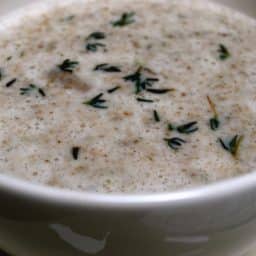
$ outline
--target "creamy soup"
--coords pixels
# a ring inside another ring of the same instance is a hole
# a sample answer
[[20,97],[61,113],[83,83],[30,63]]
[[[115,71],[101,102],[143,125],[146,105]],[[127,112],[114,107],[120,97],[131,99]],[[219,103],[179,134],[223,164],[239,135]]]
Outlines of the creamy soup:
[[256,23],[250,18],[207,1],[184,0],[180,1],[160,0],[108,0],[64,2],[59,5],[49,5],[32,9],[21,15],[3,20],[0,34],[0,173],[17,177],[35,183],[81,191],[135,193],[172,191],[178,189],[202,185],[254,171],[256,163]]

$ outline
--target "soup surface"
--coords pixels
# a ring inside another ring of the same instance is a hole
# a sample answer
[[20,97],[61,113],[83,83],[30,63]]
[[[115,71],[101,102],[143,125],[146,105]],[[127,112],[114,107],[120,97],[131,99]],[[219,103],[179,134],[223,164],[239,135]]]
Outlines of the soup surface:
[[74,2],[62,1],[60,5],[50,4],[32,8],[30,12],[3,19],[0,34],[0,172],[36,183],[80,191],[136,193],[169,191],[206,184],[253,171],[256,165],[256,24],[254,20],[230,10],[203,0],[184,0],[178,1],[160,0],[101,0],[87,1],[78,0]]

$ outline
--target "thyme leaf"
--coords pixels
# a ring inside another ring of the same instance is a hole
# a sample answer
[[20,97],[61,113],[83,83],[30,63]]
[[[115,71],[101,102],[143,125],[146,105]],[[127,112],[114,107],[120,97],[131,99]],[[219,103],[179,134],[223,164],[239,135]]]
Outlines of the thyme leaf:
[[16,84],[17,79],[15,78],[6,83],[6,87],[8,88],[11,87],[15,82]]
[[24,88],[20,88],[20,94],[23,95],[29,95],[34,91],[41,95],[43,97],[47,96],[46,95],[43,89],[36,86],[37,85],[31,84],[29,86]]
[[46,95],[43,89],[42,88],[38,88],[38,93],[43,97],[47,96]]
[[122,88],[119,86],[117,86],[113,88],[108,90],[107,92],[110,94],[111,94],[120,89]]
[[80,151],[80,147],[73,147],[71,151],[72,155],[74,160],[78,160]]
[[73,73],[74,69],[76,68],[79,63],[80,62],[74,61],[69,60],[71,59],[67,59],[65,60],[64,60],[62,64],[58,65],[58,68],[62,71],[66,72]]
[[220,124],[219,118],[218,115],[215,104],[213,102],[209,96],[207,96],[207,99],[211,109],[214,115],[214,117],[210,119],[209,124],[210,124],[210,128],[214,131],[215,131],[219,128]]
[[109,72],[116,73],[121,72],[121,69],[120,68],[116,66],[112,66],[106,63],[101,64],[97,65],[94,69],[94,71],[98,71]]
[[169,139],[167,138],[163,140],[166,141],[168,146],[172,149],[176,151],[180,149],[182,145],[186,143],[186,141],[180,138],[176,137],[172,138]]
[[89,53],[89,51],[92,52],[97,52],[99,47],[104,48],[106,47],[106,45],[101,43],[89,43],[86,45],[86,49]]
[[153,111],[154,119],[156,122],[160,122],[161,120],[159,115],[157,111],[155,110]]
[[102,93],[100,93],[100,94],[90,100],[83,103],[83,104],[91,106],[95,108],[102,109],[107,109],[108,107],[103,104],[106,103],[106,100],[102,99],[102,98],[104,94]]
[[150,88],[145,89],[148,91],[146,92],[149,92],[153,94],[165,94],[173,90],[174,89],[155,89],[151,88],[153,89]]
[[142,98],[137,98],[137,101],[140,102],[148,103],[152,103],[155,101],[151,100]]
[[221,44],[219,46],[218,53],[219,51],[219,56],[220,60],[224,60],[223,61],[229,58],[230,56],[231,58],[231,55],[229,51],[225,45]]
[[167,128],[168,128],[169,131],[176,131],[182,134],[190,134],[195,132],[199,130],[198,125],[197,127],[198,122],[194,121],[195,122],[190,122],[186,124],[178,126],[174,126],[173,124],[169,123]]
[[217,117],[213,117],[215,118],[211,118],[210,121],[210,126],[213,131],[215,131],[219,128],[220,124],[220,122]]
[[220,137],[219,141],[224,150],[228,151],[229,152],[235,157],[237,157],[238,151],[241,144],[244,138],[244,136],[235,135],[230,141],[226,142],[224,142]]
[[177,127],[177,131],[180,133],[185,134],[190,134],[195,132],[199,130],[199,128],[197,126],[198,123],[196,122],[191,122],[186,124],[185,124]]
[[102,40],[106,38],[106,37],[105,33],[101,32],[94,32],[90,34],[87,38],[87,40],[95,39],[96,40]]
[[134,17],[135,13],[133,12],[128,12],[130,13],[124,12],[126,13],[123,13],[121,17],[117,20],[111,23],[115,27],[121,27],[131,24],[135,22]]
[[99,43],[92,41],[93,40],[102,40],[106,38],[106,37],[105,33],[101,32],[94,32],[92,33],[88,36],[86,40],[88,41],[87,46],[86,44],[86,49],[87,51],[96,52],[101,46],[101,48],[105,48],[106,46],[105,44]]
[[173,131],[176,129],[174,125],[172,124],[168,124],[168,130]]

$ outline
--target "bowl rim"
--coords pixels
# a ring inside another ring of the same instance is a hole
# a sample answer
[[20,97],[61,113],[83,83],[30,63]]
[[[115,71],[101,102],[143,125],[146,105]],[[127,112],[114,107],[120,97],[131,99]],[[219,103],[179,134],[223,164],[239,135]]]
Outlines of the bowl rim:
[[6,193],[29,201],[38,202],[51,205],[74,208],[79,208],[83,207],[90,208],[119,209],[144,209],[158,207],[172,207],[189,206],[199,204],[212,203],[210,202],[225,200],[252,191],[256,190],[256,172],[244,175],[226,180],[203,186],[166,193],[131,194],[110,194],[73,191],[66,189],[50,187],[36,184],[13,177],[0,174],[0,193]]
[[[19,179],[16,177],[10,177],[0,173],[0,194],[5,193],[19,197],[27,200],[67,207],[86,207],[110,209],[142,209],[163,206],[163,207],[191,205],[198,204],[202,204],[234,197],[235,195],[245,193],[249,191],[256,190],[256,171],[242,176],[220,181],[211,184],[188,189],[165,193],[131,194],[108,194],[84,192],[71,191],[67,189],[61,189],[34,184],[30,182]],[[25,4],[24,6],[9,12],[9,13],[0,17],[0,22],[11,20],[14,14],[17,16],[22,17],[25,11],[34,10],[34,6],[38,6],[41,4],[40,12],[49,7],[47,3],[51,2],[51,0],[41,0],[35,3]],[[55,3],[61,2],[61,0],[55,0]]]

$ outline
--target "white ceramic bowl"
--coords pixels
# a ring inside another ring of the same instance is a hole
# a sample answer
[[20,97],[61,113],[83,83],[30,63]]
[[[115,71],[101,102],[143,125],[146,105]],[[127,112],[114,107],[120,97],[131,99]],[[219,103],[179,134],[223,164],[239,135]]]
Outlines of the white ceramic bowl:
[[[0,176],[0,248],[18,256],[85,256],[89,255],[112,256],[241,256],[254,245],[256,232],[256,172],[242,177],[195,189],[166,194],[144,195],[104,195],[72,192],[38,186],[11,178]],[[226,0],[220,2],[224,3],[256,17],[256,0]],[[35,0],[0,0],[0,10],[1,14]]]

